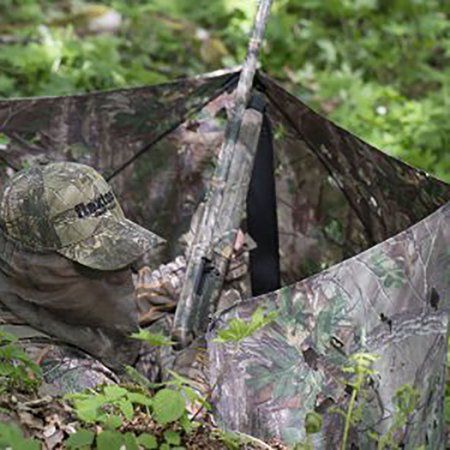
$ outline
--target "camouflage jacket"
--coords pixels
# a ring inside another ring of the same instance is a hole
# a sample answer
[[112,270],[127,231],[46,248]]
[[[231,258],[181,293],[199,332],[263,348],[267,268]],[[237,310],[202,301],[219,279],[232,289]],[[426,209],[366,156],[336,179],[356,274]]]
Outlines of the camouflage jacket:
[[[55,338],[33,328],[10,312],[0,302],[0,329],[17,335],[25,349],[32,359],[40,364],[43,370],[44,382],[40,388],[42,394],[61,394],[69,392],[75,392],[101,384],[119,382],[119,376],[99,361],[86,353]],[[137,274],[133,276],[140,325],[154,332],[158,332],[168,335],[171,329],[173,316],[185,273],[186,261],[184,257],[179,257],[153,271],[147,266],[142,267]],[[164,379],[167,375],[167,370],[173,370],[200,383],[199,389],[203,390],[207,385],[206,371],[207,365],[204,341],[199,339],[183,352],[176,352],[170,347],[151,347],[143,342],[135,366],[138,371],[152,381]],[[226,283],[220,301],[220,307],[223,308],[239,300],[248,288],[247,265],[247,253],[243,254],[232,261]]]

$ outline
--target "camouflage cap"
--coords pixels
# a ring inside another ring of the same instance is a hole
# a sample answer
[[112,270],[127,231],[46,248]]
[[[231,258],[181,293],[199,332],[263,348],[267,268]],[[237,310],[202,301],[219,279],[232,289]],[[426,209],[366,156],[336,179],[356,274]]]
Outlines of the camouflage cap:
[[24,170],[15,175],[4,190],[0,205],[0,219],[7,235],[35,251],[55,251],[68,258],[88,267],[103,270],[115,270],[129,265],[146,252],[163,243],[163,239],[126,218],[110,186],[97,171],[86,165],[70,162],[57,162]]

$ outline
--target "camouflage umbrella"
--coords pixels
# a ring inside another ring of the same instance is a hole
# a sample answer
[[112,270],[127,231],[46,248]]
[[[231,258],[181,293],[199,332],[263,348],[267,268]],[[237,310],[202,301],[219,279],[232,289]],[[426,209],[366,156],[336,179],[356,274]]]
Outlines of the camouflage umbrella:
[[[361,351],[379,355],[361,418],[352,425],[351,440],[362,448],[371,448],[367,431],[382,433],[389,429],[396,440],[409,448],[422,445],[440,449],[443,444],[443,398],[447,341],[447,312],[450,289],[449,186],[381,152],[317,114],[261,72],[254,83],[267,102],[266,119],[272,138],[276,207],[280,289],[242,301],[218,315],[208,335],[214,403],[218,418],[225,427],[261,436],[278,436],[288,443],[303,439],[305,413],[315,410],[325,413],[323,430],[316,437],[319,447],[338,448],[342,418],[329,407],[344,405],[351,393],[344,386],[342,369],[351,354]],[[0,148],[0,188],[14,171],[30,164],[58,160],[70,160],[90,164],[110,179],[128,217],[168,239],[167,259],[180,254],[179,237],[188,230],[191,218],[204,194],[213,171],[239,73],[225,72],[156,86],[64,97],[0,100],[0,132],[4,143]],[[260,306],[279,312],[276,320],[237,346],[211,342],[231,317],[247,318]],[[420,395],[404,424],[394,431],[396,391],[405,384],[413,386]]]

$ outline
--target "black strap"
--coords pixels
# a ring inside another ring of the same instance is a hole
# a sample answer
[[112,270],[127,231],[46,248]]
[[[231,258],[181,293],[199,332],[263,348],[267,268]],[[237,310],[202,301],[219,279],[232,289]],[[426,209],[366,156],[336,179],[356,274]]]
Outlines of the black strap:
[[257,244],[257,248],[250,252],[250,271],[253,297],[276,290],[280,287],[279,247],[276,202],[276,196],[274,174],[274,163],[271,125],[269,120],[265,114],[263,122],[247,198],[247,228],[250,235]]

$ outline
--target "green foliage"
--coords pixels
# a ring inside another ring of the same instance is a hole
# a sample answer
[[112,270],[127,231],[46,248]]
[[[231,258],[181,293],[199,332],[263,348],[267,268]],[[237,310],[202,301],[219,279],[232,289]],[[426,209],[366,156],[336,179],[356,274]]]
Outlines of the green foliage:
[[216,433],[218,438],[223,442],[227,449],[232,450],[239,450],[242,443],[240,436],[234,432],[222,430],[217,430]]
[[[369,142],[402,159],[450,182],[450,123],[447,119],[450,99],[450,5],[443,0],[329,0],[278,0],[274,3],[262,57],[263,70],[280,80],[288,89],[319,111]],[[241,63],[244,57],[255,1],[221,0],[199,0],[194,8],[189,0],[163,0],[145,1],[105,0],[96,5],[84,0],[71,1],[45,0],[1,0],[0,5],[0,37],[10,39],[9,43],[0,45],[0,97],[57,95],[162,82]],[[97,394],[99,398],[79,399],[81,410],[88,423],[102,423],[111,434],[120,426],[119,422],[140,407],[152,410],[152,398],[142,393],[117,391]],[[22,352],[15,338],[0,336],[0,373],[1,389],[34,389],[41,377],[39,368]],[[119,12],[123,18],[120,28],[112,35],[90,34],[84,31],[92,13],[92,6],[106,6]],[[232,321],[218,342],[240,342],[267,324],[268,316],[260,315],[248,321]],[[384,272],[383,282],[387,289],[402,285],[402,274],[398,268],[379,260],[374,262],[375,269]],[[186,383],[174,379],[171,388],[178,392],[193,397],[196,391]],[[408,403],[414,396],[404,392],[398,399],[398,416],[405,416]],[[171,345],[167,339],[157,335],[142,335],[135,336],[154,345]],[[370,368],[370,364],[358,375],[363,359],[352,366],[354,383]],[[339,227],[330,223],[325,231],[339,241],[341,237]],[[450,423],[450,388],[446,388],[445,419]],[[152,448],[152,437],[141,435],[136,439],[144,441]],[[274,138],[281,139],[286,131],[277,127]],[[357,420],[359,408],[354,405],[351,420]]]
[[82,449],[86,447],[91,447],[94,441],[95,437],[95,433],[89,430],[81,429],[76,432],[69,437],[65,443],[68,449],[73,450]]
[[305,417],[305,421],[304,425],[306,434],[306,442],[302,443],[299,443],[294,446],[293,450],[314,450],[314,446],[311,440],[311,435],[318,433],[321,431],[323,424],[323,419],[321,415],[313,411],[307,413]]
[[98,434],[96,440],[96,446],[97,450],[120,450],[124,442],[124,435],[117,431],[105,430]]
[[[71,450],[81,449],[85,450],[89,448],[95,448],[98,450],[118,450],[122,449],[131,450],[139,450],[139,445],[143,448],[148,449],[157,448],[157,442],[156,438],[148,434],[141,434],[138,438],[131,432],[124,433],[114,430],[105,430],[100,432],[96,435],[93,431],[82,429],[71,435],[65,443],[66,447]],[[150,445],[154,443],[154,446]]]
[[181,438],[180,433],[172,430],[168,430],[164,433],[164,437],[167,444],[175,446],[179,446],[181,442]]
[[312,411],[312,412],[307,413],[305,419],[305,430],[307,435],[319,433],[322,428],[323,420],[321,415],[317,413]]
[[28,391],[33,391],[40,385],[42,378],[42,372],[39,366],[33,361],[29,357],[20,346],[17,337],[4,331],[0,331],[0,391],[9,391],[13,390]]
[[[449,123],[447,119],[450,87],[449,3],[441,0],[361,0],[355,1],[277,0],[273,5],[262,56],[263,68],[318,110],[373,144],[410,163],[450,181]],[[11,39],[8,44],[0,46],[0,96],[55,95],[161,82],[241,63],[244,57],[256,1],[246,2],[235,0],[199,0],[194,8],[189,0],[146,1],[104,0],[93,4],[85,0],[65,2],[56,0],[3,0],[0,4],[0,35]],[[123,19],[113,35],[105,35],[85,32],[94,17],[112,11],[119,13]]]
[[230,320],[227,327],[218,331],[218,338],[214,338],[214,342],[222,343],[231,342],[238,343],[242,341],[242,340],[251,336],[259,330],[273,321],[277,317],[278,313],[274,311],[266,313],[263,308],[258,308],[252,315],[249,321],[237,318]]
[[[347,386],[351,387],[351,394],[346,411],[336,408],[330,408],[328,412],[334,412],[343,416],[345,420],[344,429],[341,444],[341,450],[346,450],[350,427],[360,423],[369,406],[366,398],[369,391],[369,382],[376,373],[373,368],[373,365],[379,356],[368,353],[357,353],[350,356],[348,365],[343,368],[344,372],[350,375],[350,380],[346,381]],[[377,449],[382,450],[389,448],[397,448],[398,444],[397,438],[402,432],[407,425],[419,402],[420,396],[416,389],[410,385],[403,385],[396,391],[392,401],[394,407],[394,411],[392,417],[392,423],[389,429],[382,435],[372,431],[367,432],[368,436],[377,443]]]
[[89,424],[100,423],[115,429],[121,423],[120,416],[129,421],[134,417],[134,410],[136,405],[147,407],[153,406],[153,401],[150,397],[139,392],[133,392],[123,387],[116,385],[108,385],[103,388],[101,392],[79,393],[67,395],[66,398],[73,402],[78,418],[82,421]]
[[[101,450],[126,448],[132,450],[140,448],[149,449],[164,448],[181,449],[182,434],[189,434],[197,426],[189,420],[186,408],[186,399],[200,399],[199,395],[189,386],[191,382],[178,375],[173,374],[172,380],[160,385],[155,395],[138,387],[130,389],[117,385],[108,385],[93,391],[66,395],[66,399],[72,403],[77,417],[87,428],[81,428],[68,439],[66,443],[68,449],[94,448]],[[123,423],[130,423],[141,411],[154,420],[164,432],[162,440],[148,433],[137,435],[130,432],[123,433]],[[92,431],[96,425],[100,425],[96,432]]]
[[184,413],[186,404],[182,395],[177,391],[169,389],[162,389],[157,392],[153,399],[153,410],[154,416],[158,423],[165,424],[179,420]]
[[41,446],[37,440],[33,439],[28,439],[24,438],[22,431],[15,425],[10,424],[0,423],[0,448],[5,448],[6,449],[10,448],[14,450],[40,450]]
[[342,440],[341,450],[347,450],[347,442],[351,425],[359,421],[361,417],[361,409],[357,410],[355,407],[358,396],[363,390],[370,377],[375,373],[372,367],[378,356],[367,353],[355,353],[349,357],[349,365],[343,368],[343,371],[351,375],[352,379],[346,383],[351,387],[352,391],[347,410],[345,414],[345,422]]
[[450,157],[447,150],[449,139],[449,125],[445,118],[448,107],[448,96],[450,67],[448,63],[450,55],[447,37],[450,29],[449,7],[437,0],[407,2],[400,0],[388,2],[377,0],[331,2],[284,0],[276,3],[277,11],[269,24],[268,49],[264,56],[264,67],[289,84],[294,91],[330,117],[373,144],[417,166],[435,173],[442,178],[450,180]]
[[145,448],[150,450],[158,448],[158,445],[157,440],[154,436],[147,433],[142,433],[137,439],[138,444]]
[[168,338],[168,337],[161,333],[153,333],[146,329],[140,329],[139,332],[131,334],[131,337],[145,342],[152,346],[171,346],[175,343]]

